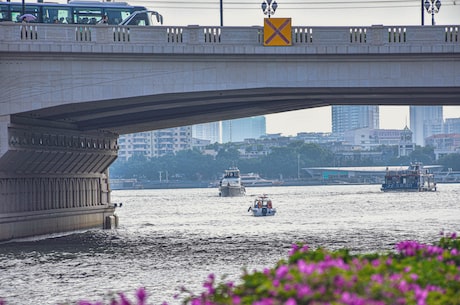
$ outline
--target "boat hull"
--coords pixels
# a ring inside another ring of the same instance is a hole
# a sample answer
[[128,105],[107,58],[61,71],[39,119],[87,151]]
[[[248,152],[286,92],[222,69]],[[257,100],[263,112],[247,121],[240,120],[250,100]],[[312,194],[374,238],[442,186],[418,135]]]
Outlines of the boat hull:
[[271,209],[266,207],[261,207],[263,208],[252,208],[253,217],[254,216],[258,217],[269,216],[274,216],[276,213],[276,209],[272,208]]
[[219,189],[219,196],[224,197],[237,197],[244,196],[245,194],[245,188],[240,186],[221,186]]
[[393,188],[383,187],[382,186],[381,191],[386,192],[434,192],[436,191],[436,187],[420,188],[408,188],[410,187],[404,188],[405,187]]

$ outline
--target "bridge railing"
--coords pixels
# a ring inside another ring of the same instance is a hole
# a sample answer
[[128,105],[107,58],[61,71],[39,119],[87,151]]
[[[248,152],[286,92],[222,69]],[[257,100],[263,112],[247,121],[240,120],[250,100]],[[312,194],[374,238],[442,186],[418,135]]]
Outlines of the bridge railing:
[[[196,47],[217,46],[234,47],[230,52],[248,52],[244,47],[263,47],[263,28],[258,26],[248,27],[215,27],[191,25],[185,26],[140,27],[126,26],[84,25],[25,24],[2,22],[0,26],[0,51],[10,50],[15,47],[20,51],[69,51],[73,52],[84,51],[90,51],[94,52],[103,51],[105,46],[124,52],[138,52],[140,48],[147,48],[146,52],[150,52],[149,47],[162,47],[164,52],[173,52],[170,48],[180,46],[192,48],[197,52],[204,51]],[[391,26],[375,25],[367,27],[292,27],[292,46],[282,47],[265,47],[269,49],[302,47],[302,51],[307,47],[334,47],[333,52],[340,52],[342,47],[347,47],[346,52],[350,52],[350,47],[368,46],[426,46],[431,48],[435,46],[448,47],[447,51],[453,49],[448,46],[460,46],[460,25],[438,26]]]

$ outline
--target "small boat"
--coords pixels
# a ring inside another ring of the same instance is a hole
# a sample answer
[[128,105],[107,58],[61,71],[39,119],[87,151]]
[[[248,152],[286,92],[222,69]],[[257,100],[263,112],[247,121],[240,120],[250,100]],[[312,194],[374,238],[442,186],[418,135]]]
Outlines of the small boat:
[[230,197],[245,196],[245,187],[241,184],[241,180],[240,173],[239,169],[235,167],[232,167],[225,171],[224,175],[219,184],[219,196],[224,197]]
[[381,190],[385,192],[416,192],[437,191],[436,183],[434,181],[434,174],[430,173],[428,169],[423,168],[423,165],[419,162],[415,163],[411,163],[408,169],[403,170],[393,171],[387,169],[384,182],[382,185]]
[[268,197],[265,195],[261,196],[259,196],[254,200],[253,205],[249,207],[248,212],[252,210],[253,216],[274,216],[276,212],[276,208],[273,207],[272,200]]

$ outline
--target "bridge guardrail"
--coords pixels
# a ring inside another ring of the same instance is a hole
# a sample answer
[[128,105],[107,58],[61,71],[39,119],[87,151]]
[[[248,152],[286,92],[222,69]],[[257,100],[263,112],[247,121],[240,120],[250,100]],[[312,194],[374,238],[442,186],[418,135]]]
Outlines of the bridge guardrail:
[[[366,27],[292,27],[292,46],[282,47],[263,47],[263,27],[256,26],[250,27],[216,27],[191,25],[187,26],[170,26],[148,27],[93,25],[22,24],[7,22],[1,22],[0,27],[0,51],[10,51],[15,47],[20,51],[65,51],[76,52],[80,50],[98,52],[105,48],[115,48],[121,52],[139,52],[152,53],[150,47],[155,48],[155,53],[162,52],[172,52],[169,47],[188,47],[187,51],[199,52],[204,51],[196,46],[205,48],[211,46],[235,47],[229,52],[238,53],[254,52],[246,47],[265,48],[264,53],[278,53],[280,49],[302,47],[301,52],[307,47],[315,47],[320,49],[313,52],[324,52],[326,47],[328,52],[336,53],[347,52],[356,52],[360,53],[367,50],[358,47],[375,47],[410,46],[417,47],[423,52],[423,48],[430,48],[429,53],[435,45],[439,52],[460,52],[460,25],[436,26],[389,26],[377,25]],[[226,49],[214,49],[215,54]],[[290,53],[298,53],[291,50]],[[175,51],[182,52],[176,48]]]

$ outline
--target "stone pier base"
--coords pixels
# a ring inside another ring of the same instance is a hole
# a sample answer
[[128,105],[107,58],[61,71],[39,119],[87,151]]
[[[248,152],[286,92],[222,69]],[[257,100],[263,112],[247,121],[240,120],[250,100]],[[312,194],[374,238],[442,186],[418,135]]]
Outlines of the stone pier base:
[[19,238],[55,233],[58,233],[93,228],[107,228],[107,219],[111,219],[109,228],[114,228],[118,222],[117,217],[114,213],[115,207],[99,207],[72,208],[41,211],[14,213],[4,213],[0,214],[0,241],[4,241]]

